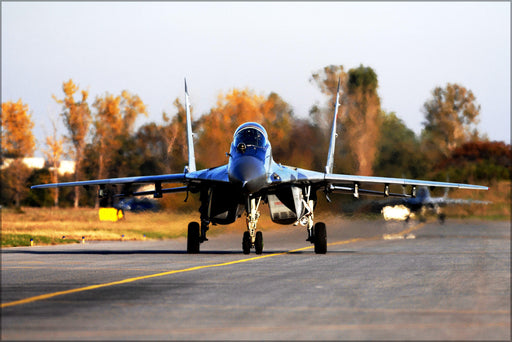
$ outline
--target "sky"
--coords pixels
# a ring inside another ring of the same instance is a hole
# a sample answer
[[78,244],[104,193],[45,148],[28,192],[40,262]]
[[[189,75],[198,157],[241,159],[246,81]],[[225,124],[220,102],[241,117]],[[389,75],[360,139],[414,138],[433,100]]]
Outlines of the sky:
[[67,134],[59,118],[61,108],[51,97],[63,98],[62,83],[70,78],[83,89],[89,89],[91,100],[108,92],[117,95],[123,90],[139,95],[148,108],[149,117],[137,120],[139,126],[147,122],[162,123],[162,112],[175,113],[173,102],[178,96],[184,102],[183,79],[187,78],[189,93],[195,116],[205,114],[216,105],[218,96],[236,88],[246,88],[265,96],[274,91],[291,105],[297,117],[304,118],[315,103],[322,104],[327,100],[310,80],[313,73],[329,65],[343,65],[346,70],[363,65],[374,69],[378,77],[381,108],[388,112],[395,112],[417,135],[421,132],[424,115],[422,108],[435,87],[457,82],[472,91],[481,107],[478,129],[492,140],[510,142],[510,2],[133,2],[1,2],[1,102],[21,100],[29,105],[39,149],[44,148],[45,136],[52,133],[51,119],[57,120],[61,134]]

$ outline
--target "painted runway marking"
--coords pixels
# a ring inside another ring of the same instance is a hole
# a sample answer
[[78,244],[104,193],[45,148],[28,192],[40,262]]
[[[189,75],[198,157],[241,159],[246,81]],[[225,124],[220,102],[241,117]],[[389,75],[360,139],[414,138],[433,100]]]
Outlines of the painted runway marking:
[[[184,269],[168,271],[159,273],[136,277],[129,278],[112,282],[87,286],[69,290],[61,291],[35,296],[15,301],[0,304],[0,308],[2,308],[21,305],[44,300],[59,296],[92,290],[107,287],[119,285],[152,278],[193,271],[210,268],[226,266],[277,256],[284,255],[314,248],[314,245],[300,248],[287,251],[288,252],[277,253],[244,259],[215,264],[196,266]],[[380,237],[372,237],[370,238],[358,238],[329,243],[327,244],[331,246],[354,243],[364,241],[380,240]],[[397,234],[407,234],[413,231],[421,228],[424,224],[420,224]]]

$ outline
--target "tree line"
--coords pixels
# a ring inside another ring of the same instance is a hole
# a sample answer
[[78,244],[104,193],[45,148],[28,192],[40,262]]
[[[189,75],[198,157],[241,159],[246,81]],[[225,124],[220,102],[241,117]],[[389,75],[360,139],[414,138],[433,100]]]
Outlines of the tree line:
[[[309,81],[318,87],[324,97],[324,102],[312,105],[307,118],[297,118],[290,105],[276,93],[262,95],[248,89],[233,89],[219,95],[216,105],[201,116],[196,116],[192,110],[198,168],[214,167],[228,162],[226,156],[233,133],[237,126],[246,121],[258,121],[267,129],[273,150],[274,159],[279,163],[323,171],[325,162],[338,82],[341,90],[335,168],[338,173],[436,179],[463,182],[491,182],[501,179],[508,179],[512,171],[510,146],[502,142],[492,142],[478,132],[477,125],[480,108],[472,91],[457,83],[448,83],[443,87],[434,88],[422,107],[424,117],[423,128],[419,136],[406,126],[396,113],[382,111],[380,104],[377,73],[370,67],[360,66],[346,71],[342,65],[331,65],[312,73]],[[30,170],[21,162],[21,158],[31,156],[35,151],[35,141],[32,131],[34,125],[27,105],[20,100],[2,103],[2,140],[1,159],[10,158],[14,161],[2,170],[2,205],[63,206],[99,206],[95,189],[67,188],[28,192],[30,185],[40,183],[182,172],[187,160],[184,106],[179,97],[173,101],[173,113],[162,112],[162,124],[148,122],[137,129],[133,126],[138,116],[148,116],[146,107],[138,95],[125,90],[118,94],[105,93],[91,101],[87,90],[81,89],[72,79],[63,82],[61,95],[53,95],[53,99],[62,106],[60,116],[66,129],[64,134],[59,135],[53,122],[53,133],[46,138],[46,146],[43,151],[49,166],[40,170]],[[65,155],[77,162],[74,175],[59,176],[55,167]]]

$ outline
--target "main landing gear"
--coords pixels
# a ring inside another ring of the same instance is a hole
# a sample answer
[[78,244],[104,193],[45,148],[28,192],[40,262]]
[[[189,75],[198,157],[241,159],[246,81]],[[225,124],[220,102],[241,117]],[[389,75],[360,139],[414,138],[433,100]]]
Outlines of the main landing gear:
[[446,214],[444,213],[439,205],[436,205],[435,208],[435,213],[437,214],[438,218],[440,224],[444,224],[446,218]]
[[311,189],[310,187],[306,189],[306,198],[302,200],[305,211],[301,218],[298,220],[296,224],[300,223],[302,225],[307,227],[308,237],[306,240],[314,244],[314,250],[316,254],[326,254],[327,250],[327,244],[326,227],[325,223],[321,222],[314,224],[314,216],[313,212],[314,206],[314,201],[310,199]]
[[327,250],[327,241],[326,226],[324,222],[319,222],[309,227],[308,225],[308,237],[306,241],[308,241],[314,244],[314,250],[316,254],[326,254]]
[[327,244],[326,227],[325,223],[321,222],[319,222],[315,224],[314,229],[314,250],[316,254],[326,254],[327,250]]
[[201,227],[198,222],[190,222],[188,226],[187,245],[187,253],[195,254],[200,252],[200,244],[205,241],[208,241],[206,234],[209,228],[209,222],[202,220]]

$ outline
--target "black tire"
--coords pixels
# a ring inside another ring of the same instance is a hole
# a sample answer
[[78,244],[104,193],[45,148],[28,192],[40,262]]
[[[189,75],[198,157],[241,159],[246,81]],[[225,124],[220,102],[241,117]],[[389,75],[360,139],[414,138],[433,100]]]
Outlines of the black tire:
[[199,253],[200,249],[200,227],[199,223],[195,222],[190,222],[188,226],[187,245],[187,253]]
[[251,244],[251,239],[250,234],[247,230],[243,235],[242,246],[242,250],[244,254],[250,254]]
[[327,250],[327,245],[326,228],[325,224],[323,222],[315,223],[314,230],[315,237],[314,242],[314,250],[316,254],[326,254]]
[[263,232],[259,231],[257,233],[256,231],[255,242],[255,253],[259,255],[260,254],[262,254],[263,248],[263,240],[262,233]]
[[445,213],[441,213],[440,215],[439,213],[439,222],[442,224],[444,224],[446,218],[446,214]]

